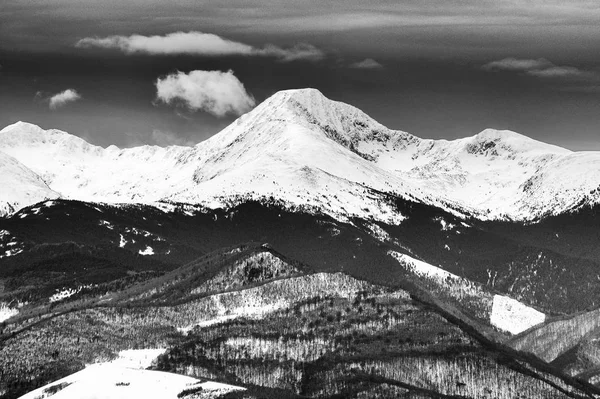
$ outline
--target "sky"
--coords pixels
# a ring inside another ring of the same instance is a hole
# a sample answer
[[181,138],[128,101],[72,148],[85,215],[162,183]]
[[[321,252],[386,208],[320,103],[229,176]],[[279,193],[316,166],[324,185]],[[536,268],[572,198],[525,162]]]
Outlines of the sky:
[[98,145],[127,147],[144,144],[191,145],[210,137],[274,93],[282,89],[315,87],[329,98],[354,105],[390,128],[406,131],[423,138],[450,139],[471,136],[487,128],[510,129],[539,140],[578,150],[600,150],[600,2],[583,0],[468,0],[320,1],[244,0],[224,1],[178,0],[2,0],[0,7],[0,128],[20,120],[67,131]]

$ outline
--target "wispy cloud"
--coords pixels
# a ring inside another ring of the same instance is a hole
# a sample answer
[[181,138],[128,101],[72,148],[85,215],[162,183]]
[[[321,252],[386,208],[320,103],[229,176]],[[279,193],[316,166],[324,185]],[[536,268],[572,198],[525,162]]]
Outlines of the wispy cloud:
[[482,68],[489,71],[513,71],[540,78],[555,79],[581,80],[584,81],[600,79],[600,77],[597,73],[580,69],[572,66],[558,66],[546,59],[528,59],[507,58],[484,64]]
[[156,79],[157,99],[167,104],[181,104],[193,111],[202,110],[218,117],[222,117],[228,114],[241,115],[254,107],[255,99],[248,93],[243,85],[230,69],[228,72],[195,70],[188,73],[178,72]]
[[[59,93],[53,95],[46,99],[48,102],[50,109],[54,110],[63,106],[69,103],[74,102],[82,98],[76,90],[72,89],[67,89]],[[40,93],[37,93],[36,96],[40,96]]]
[[90,48],[94,47],[110,49],[117,49],[127,54],[175,55],[182,54],[209,56],[224,56],[228,55],[273,57],[285,62],[301,60],[317,61],[325,57],[324,52],[311,44],[301,43],[289,48],[284,48],[271,44],[258,48],[247,44],[226,39],[214,34],[195,31],[188,32],[176,32],[167,34],[163,36],[146,36],[134,34],[129,36],[87,37],[76,42],[75,47]]
[[371,58],[367,58],[367,59],[350,64],[350,68],[363,69],[382,69],[383,65]]

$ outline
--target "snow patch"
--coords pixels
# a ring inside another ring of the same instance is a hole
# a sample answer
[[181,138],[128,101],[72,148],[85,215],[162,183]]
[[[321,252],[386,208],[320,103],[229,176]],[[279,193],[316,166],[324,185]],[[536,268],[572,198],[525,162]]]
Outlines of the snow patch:
[[378,225],[372,223],[367,226],[370,231],[372,236],[381,242],[386,242],[390,240],[390,237],[388,233],[382,228]]
[[236,314],[231,315],[221,315],[211,319],[202,321],[189,326],[183,327],[178,327],[177,330],[183,334],[187,334],[196,327],[200,327],[201,328],[223,323],[234,319],[240,316]]
[[445,270],[422,261],[416,259],[404,254],[393,251],[389,251],[388,254],[395,258],[399,262],[406,266],[409,270],[416,274],[433,278],[441,282],[443,282],[449,279],[463,279]]
[[69,288],[63,289],[63,290],[56,293],[49,298],[49,302],[56,302],[62,300],[63,300],[76,294],[80,292],[84,287],[85,286],[81,286],[77,288]]
[[157,357],[165,352],[167,348],[158,348],[154,349],[132,349],[120,351],[117,358],[109,362],[114,366],[138,369],[145,369],[151,366],[153,362]]
[[439,222],[441,226],[443,231],[446,231],[454,229],[456,226],[453,224],[448,222],[447,223],[445,219],[441,217],[437,217],[437,218],[433,219]]
[[16,246],[20,243],[16,242],[10,242],[5,245],[5,247],[12,247],[9,249],[5,249],[4,252],[0,252],[0,258],[8,257],[20,254],[24,251],[24,247],[22,247]]
[[0,322],[2,322],[18,314],[19,310],[14,308],[10,308],[7,303],[0,303]]
[[[112,230],[114,229],[114,225],[113,225],[109,222],[105,220],[100,220],[99,223],[100,226],[105,226],[109,229]],[[100,209],[96,208],[94,209],[98,209],[98,210]]]
[[143,250],[139,250],[138,253],[141,255],[147,256],[148,255],[154,255],[154,251],[152,247],[148,246]]
[[493,299],[492,312],[490,320],[492,325],[502,330],[510,332],[512,334],[518,334],[536,325],[543,323],[546,317],[545,314],[538,311],[512,298],[500,295],[495,295]]

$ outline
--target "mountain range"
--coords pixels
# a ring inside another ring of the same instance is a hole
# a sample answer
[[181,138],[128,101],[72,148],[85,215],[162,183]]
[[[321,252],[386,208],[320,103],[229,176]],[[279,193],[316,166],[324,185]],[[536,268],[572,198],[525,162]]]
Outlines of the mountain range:
[[[103,391],[107,397],[224,398],[600,398],[600,189],[600,152],[574,152],[509,131],[488,129],[474,136],[451,141],[422,139],[405,132],[390,130],[352,106],[328,99],[315,89],[280,91],[213,137],[194,146],[102,148],[69,133],[19,122],[0,130],[0,398],[91,398]],[[122,360],[142,358],[144,363],[123,366]]]
[[172,146],[168,147],[146,146],[123,149],[112,146],[105,148],[92,145],[78,137],[58,130],[44,130],[32,124],[19,122],[0,130],[1,174],[12,189],[2,192],[1,210],[6,215],[43,199],[62,198],[94,202],[150,204],[161,201],[204,205],[211,208],[236,205],[247,199],[275,198],[292,207],[308,207],[338,218],[361,217],[398,224],[403,218],[386,205],[385,196],[407,198],[444,209],[459,215],[486,220],[534,221],[550,215],[557,215],[598,203],[600,196],[600,152],[576,152],[536,141],[514,132],[487,129],[474,136],[452,141],[421,139],[405,132],[390,130],[352,106],[327,99],[314,88],[278,92],[215,136],[192,147]]

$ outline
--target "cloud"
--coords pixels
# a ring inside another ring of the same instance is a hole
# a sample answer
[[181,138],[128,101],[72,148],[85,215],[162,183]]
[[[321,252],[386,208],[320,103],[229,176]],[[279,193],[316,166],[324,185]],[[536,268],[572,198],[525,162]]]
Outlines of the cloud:
[[157,99],[167,104],[182,104],[192,111],[202,110],[218,117],[222,117],[228,114],[241,115],[254,107],[256,101],[246,90],[244,86],[230,69],[228,72],[195,70],[187,74],[179,71],[156,80]]
[[350,64],[350,68],[363,69],[382,69],[383,65],[371,58],[368,58],[361,61]]
[[486,70],[497,70],[520,71],[525,71],[536,70],[546,68],[553,65],[552,63],[547,60],[543,59],[526,59],[506,58],[504,59],[495,61],[485,64],[482,68]]
[[289,62],[299,60],[318,61],[324,58],[325,56],[324,52],[318,48],[308,43],[300,43],[290,48],[286,49],[270,44],[265,45],[263,49],[255,49],[255,54],[266,56],[273,56],[279,59],[283,62]]
[[553,66],[544,69],[528,71],[528,74],[539,77],[546,78],[570,78],[591,79],[599,77],[592,72],[584,71],[574,67],[564,66]]
[[596,80],[600,78],[596,73],[579,69],[571,66],[558,66],[547,60],[542,58],[538,59],[528,59],[506,58],[501,60],[493,61],[482,66],[483,70],[494,71],[510,71],[524,73],[524,74],[540,78],[549,78],[576,80]]
[[[54,110],[63,106],[68,103],[76,101],[82,98],[77,91],[73,89],[67,89],[48,98],[48,100],[50,109]],[[37,97],[40,93],[39,92],[35,94]]]
[[75,47],[88,48],[96,47],[110,49],[118,49],[127,54],[173,55],[182,54],[209,56],[225,56],[229,55],[250,56],[261,56],[274,57],[284,62],[299,60],[317,61],[325,57],[323,51],[312,45],[305,43],[301,43],[289,48],[283,48],[269,43],[260,49],[247,44],[226,39],[214,34],[195,31],[188,32],[176,32],[167,34],[163,36],[145,36],[136,34],[129,36],[87,37],[76,42]]

